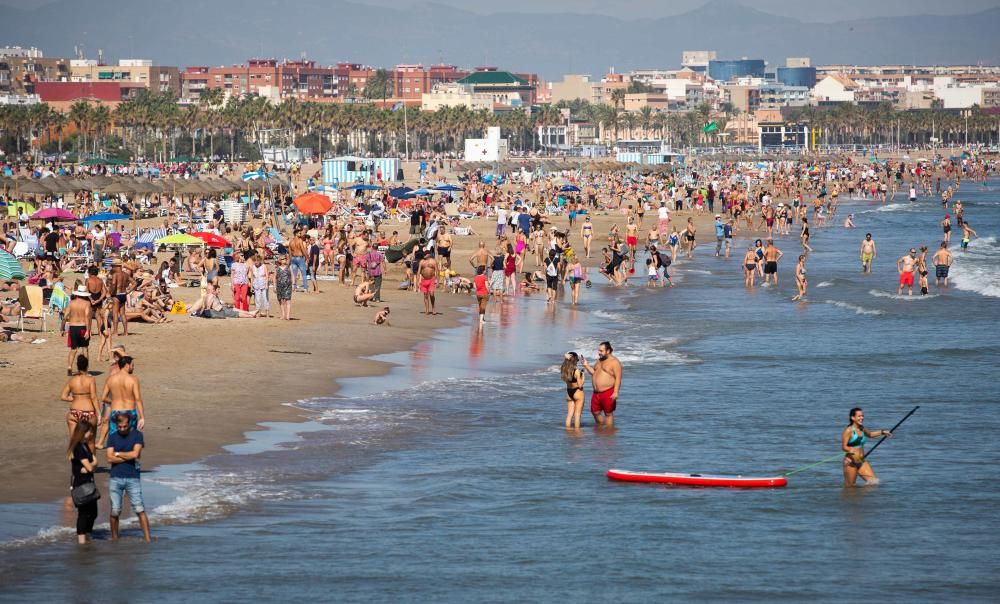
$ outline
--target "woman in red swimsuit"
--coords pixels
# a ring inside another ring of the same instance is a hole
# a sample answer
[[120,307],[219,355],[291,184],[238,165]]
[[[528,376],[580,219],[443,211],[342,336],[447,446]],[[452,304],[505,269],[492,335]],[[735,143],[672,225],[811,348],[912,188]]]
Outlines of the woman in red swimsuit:
[[517,282],[516,277],[520,262],[520,257],[516,254],[512,244],[507,243],[507,251],[504,260],[504,279],[505,283],[504,292],[507,293],[508,289],[511,295],[515,294]]

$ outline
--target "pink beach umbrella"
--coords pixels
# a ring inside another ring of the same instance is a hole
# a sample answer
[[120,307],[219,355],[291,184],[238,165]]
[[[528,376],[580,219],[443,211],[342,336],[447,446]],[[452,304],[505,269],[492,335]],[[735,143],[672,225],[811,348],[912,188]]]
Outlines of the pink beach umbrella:
[[40,210],[29,216],[29,219],[34,220],[77,221],[78,217],[72,213],[66,210],[57,208],[46,208],[41,210]]

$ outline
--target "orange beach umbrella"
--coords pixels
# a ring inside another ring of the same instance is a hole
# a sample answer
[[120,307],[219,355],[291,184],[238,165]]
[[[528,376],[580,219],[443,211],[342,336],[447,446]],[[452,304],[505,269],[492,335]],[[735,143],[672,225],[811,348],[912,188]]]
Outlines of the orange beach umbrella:
[[332,201],[325,195],[314,192],[307,192],[295,198],[293,203],[300,213],[316,215],[324,214],[331,210],[333,206]]

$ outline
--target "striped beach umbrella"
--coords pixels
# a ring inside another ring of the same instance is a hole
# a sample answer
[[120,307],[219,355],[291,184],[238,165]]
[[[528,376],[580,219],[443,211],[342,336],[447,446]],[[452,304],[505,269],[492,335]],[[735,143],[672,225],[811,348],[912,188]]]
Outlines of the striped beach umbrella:
[[0,249],[0,281],[7,281],[15,279],[25,279],[25,274],[20,263],[13,255]]

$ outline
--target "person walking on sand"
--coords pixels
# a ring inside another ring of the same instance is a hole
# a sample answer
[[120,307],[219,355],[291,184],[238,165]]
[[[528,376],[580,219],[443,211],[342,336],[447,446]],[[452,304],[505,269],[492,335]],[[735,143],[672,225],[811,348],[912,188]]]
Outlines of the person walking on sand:
[[872,264],[877,254],[876,246],[871,233],[866,233],[865,238],[861,243],[859,253],[862,265],[863,273],[871,273]]
[[89,299],[91,295],[87,288],[81,285],[73,292],[72,299],[64,315],[60,329],[61,336],[68,332],[67,343],[69,350],[67,361],[67,376],[73,376],[73,368],[77,354],[81,354],[86,357],[89,355],[89,346],[90,340],[88,328],[91,318],[91,305]]
[[579,429],[581,425],[581,416],[585,398],[584,394],[585,378],[584,372],[578,366],[581,359],[575,352],[566,352],[560,371],[561,378],[566,383],[566,392],[567,412],[565,420],[565,428],[572,428]]
[[[81,355],[77,357],[77,375],[69,378],[60,395],[60,400],[72,403],[66,417],[68,431],[71,436],[78,424],[84,422],[97,426],[99,421],[98,399],[96,389],[96,380],[89,372],[89,358]],[[93,448],[94,442],[94,436],[92,433],[89,443]]]
[[932,260],[935,266],[936,285],[947,287],[950,268],[953,262],[953,257],[951,253],[948,249],[948,241],[943,241],[940,246],[940,249],[933,255]]
[[421,259],[418,268],[419,290],[423,296],[424,306],[425,310],[423,314],[428,315],[437,314],[435,311],[435,293],[438,273],[437,264],[432,256],[428,254]]
[[897,294],[901,296],[904,286],[908,287],[908,295],[912,296],[915,272],[917,263],[916,254],[916,250],[912,247],[908,254],[903,256],[897,260],[897,269],[899,273],[899,286]]
[[489,293],[487,278],[485,272],[485,266],[478,266],[473,280],[477,302],[477,307],[479,318],[479,326],[481,329],[485,322],[485,318]]
[[119,371],[107,379],[99,400],[103,402],[110,402],[110,406],[102,413],[102,433],[98,441],[97,448],[105,448],[109,436],[114,433],[117,428],[116,418],[120,416],[127,416],[131,426],[140,430],[144,429],[145,421],[144,403],[142,399],[139,380],[133,375],[134,367],[134,362],[132,357],[126,355],[118,359],[118,364]]
[[275,288],[275,294],[279,304],[280,319],[285,320],[291,320],[290,314],[291,302],[293,291],[293,277],[292,272],[289,266],[289,261],[287,256],[282,255],[278,257],[274,280]]
[[591,412],[597,424],[601,426],[613,427],[614,417],[622,379],[622,367],[620,361],[612,355],[613,351],[612,345],[607,340],[598,345],[598,362],[592,366],[583,358],[584,369],[591,375],[593,390],[591,401]]
[[854,486],[859,475],[868,485],[877,485],[879,481],[871,466],[865,459],[864,446],[868,438],[893,435],[889,430],[868,431],[863,425],[864,415],[862,408],[856,407],[851,409],[849,416],[849,425],[843,430],[841,438],[841,447],[845,454],[843,462],[843,470],[845,486],[850,487]]

